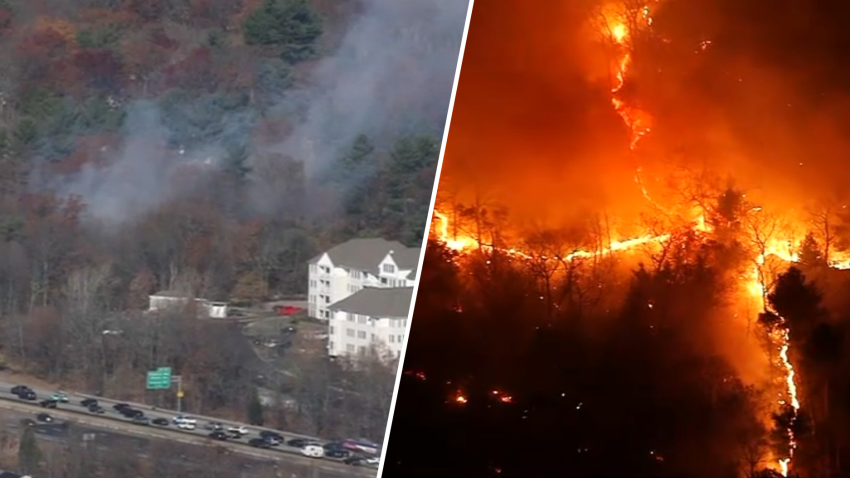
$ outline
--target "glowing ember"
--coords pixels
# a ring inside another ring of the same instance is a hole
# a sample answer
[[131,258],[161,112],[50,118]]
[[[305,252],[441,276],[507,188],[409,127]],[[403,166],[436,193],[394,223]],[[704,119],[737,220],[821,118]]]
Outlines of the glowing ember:
[[497,390],[493,390],[492,393],[500,402],[505,403],[511,403],[514,401],[513,400],[512,396],[503,393]]
[[467,397],[460,393],[459,393],[455,395],[454,401],[459,404],[464,404],[468,403],[468,401]]

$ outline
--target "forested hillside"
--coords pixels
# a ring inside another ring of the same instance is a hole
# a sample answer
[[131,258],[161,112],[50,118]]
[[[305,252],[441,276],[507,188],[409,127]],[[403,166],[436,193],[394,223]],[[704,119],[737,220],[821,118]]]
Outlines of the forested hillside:
[[114,349],[101,334],[128,311],[147,309],[147,294],[166,289],[188,291],[200,297],[249,303],[307,292],[306,261],[316,253],[355,236],[381,236],[414,245],[421,244],[467,5],[440,2],[345,0],[0,0],[0,200],[0,363],[47,379],[109,393],[124,393],[140,386],[144,370],[159,363],[205,363],[203,357],[219,356],[224,360],[194,370],[202,408],[242,407],[242,398],[206,400],[232,378],[250,379],[241,362],[222,352],[233,334],[208,330],[187,321],[154,324],[146,319],[124,327],[132,340]]
[[[0,82],[0,149],[2,153],[2,255],[2,312],[22,313],[70,299],[65,291],[71,273],[108,267],[107,307],[134,307],[146,293],[188,281],[205,296],[228,296],[235,291],[254,296],[303,291],[305,261],[318,250],[353,236],[378,234],[414,245],[421,241],[445,112],[396,111],[398,122],[383,123],[361,116],[372,106],[350,92],[336,93],[350,81],[366,83],[362,77],[341,78],[335,74],[372,68],[377,60],[368,54],[333,57],[341,49],[386,49],[384,45],[346,44],[349,33],[367,23],[374,2],[281,0],[256,1],[206,0],[89,0],[81,1],[0,2],[0,50],[7,61]],[[416,25],[376,34],[412,38],[410,43],[433,49]],[[422,101],[422,90],[403,88],[387,101]],[[340,99],[331,111],[325,105]]]

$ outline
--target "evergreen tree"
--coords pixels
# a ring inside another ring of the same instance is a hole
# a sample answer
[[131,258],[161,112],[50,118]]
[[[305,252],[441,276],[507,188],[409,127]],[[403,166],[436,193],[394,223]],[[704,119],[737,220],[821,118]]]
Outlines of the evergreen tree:
[[256,389],[254,389],[249,400],[247,410],[247,419],[250,424],[256,426],[262,426],[264,423],[264,410],[258,393]]
[[37,474],[43,457],[39,446],[37,442],[33,428],[28,426],[23,431],[20,441],[18,453],[19,467],[20,471],[27,475],[33,475]]
[[281,48],[281,58],[290,62],[295,62],[313,57],[316,53],[316,41],[321,35],[323,30],[320,17],[309,6],[306,0],[266,0],[263,5],[248,16],[243,24],[244,40],[249,45],[275,46]]

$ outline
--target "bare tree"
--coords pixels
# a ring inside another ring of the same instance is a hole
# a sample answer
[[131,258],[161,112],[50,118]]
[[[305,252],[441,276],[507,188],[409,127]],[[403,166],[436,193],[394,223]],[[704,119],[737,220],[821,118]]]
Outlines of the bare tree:
[[62,290],[64,300],[63,329],[69,344],[79,354],[67,365],[78,371],[78,375],[95,381],[89,384],[101,390],[106,380],[106,355],[104,347],[104,333],[107,329],[107,308],[106,303],[108,288],[112,285],[111,264],[106,263],[74,270],[68,277]]
[[837,225],[839,221],[838,213],[841,209],[837,201],[831,200],[820,200],[808,209],[808,224],[818,244],[820,245],[823,261],[829,264],[831,255],[836,244],[837,237],[836,233]]
[[538,283],[538,287],[545,300],[546,317],[551,320],[554,314],[553,289],[552,280],[559,271],[570,262],[567,257],[572,251],[564,249],[567,247],[565,239],[561,231],[549,229],[531,232],[523,242],[522,250],[527,256],[525,264],[531,274]]
[[[742,219],[749,244],[753,251],[753,264],[757,272],[757,280],[761,288],[762,300],[767,304],[767,297],[782,267],[786,265],[783,257],[777,257],[778,251],[774,247],[781,243],[780,236],[785,228],[785,223],[782,217],[765,211],[757,207],[749,209]],[[788,251],[792,249],[792,243],[788,241]]]

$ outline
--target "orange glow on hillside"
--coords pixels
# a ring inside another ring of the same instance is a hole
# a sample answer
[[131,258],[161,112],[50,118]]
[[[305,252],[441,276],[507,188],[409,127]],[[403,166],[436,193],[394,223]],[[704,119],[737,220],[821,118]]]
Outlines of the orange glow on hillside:
[[[635,180],[641,194],[651,205],[666,227],[643,230],[636,234],[618,234],[615,226],[597,242],[583,249],[564,252],[562,256],[541,257],[540,253],[524,248],[522,240],[511,241],[505,238],[479,237],[478,227],[468,227],[473,220],[461,214],[454,214],[449,208],[435,209],[431,233],[434,239],[461,255],[478,252],[503,254],[520,261],[554,261],[564,263],[578,259],[599,257],[614,254],[625,256],[645,253],[644,249],[669,246],[675,238],[676,231],[686,230],[695,231],[697,237],[708,238],[714,232],[704,211],[680,204],[676,208],[692,209],[687,213],[669,214],[650,197],[641,179],[639,145],[652,131],[654,118],[632,100],[629,88],[635,56],[633,46],[634,34],[652,34],[653,20],[648,6],[630,12],[611,4],[600,12],[603,20],[596,30],[604,34],[605,43],[609,46],[611,104],[629,131],[629,146],[634,162]],[[757,204],[744,213],[754,223],[742,227],[741,238],[748,248],[749,264],[741,274],[739,288],[750,304],[757,303],[759,310],[777,315],[779,323],[771,333],[770,356],[774,362],[771,370],[777,384],[781,384],[779,395],[771,405],[774,412],[790,405],[796,411],[801,407],[797,373],[792,362],[794,357],[787,324],[770,306],[767,299],[777,267],[782,268],[800,261],[799,243],[808,227],[804,219],[796,217],[773,227],[768,235],[760,229],[759,220],[767,221],[777,211],[767,211]],[[790,445],[788,456],[771,457],[771,464],[784,475],[788,475],[797,444],[790,428],[787,432]],[[829,250],[828,266],[836,269],[850,269],[850,254]],[[700,53],[710,47],[712,40],[702,40],[696,49]],[[497,391],[492,391],[495,398],[508,403],[513,399]],[[466,397],[458,395],[454,401],[466,404]],[[752,309],[746,309],[740,316],[753,316]],[[645,0],[654,7],[658,2],[654,0]],[[491,234],[501,237],[503,231]]]

